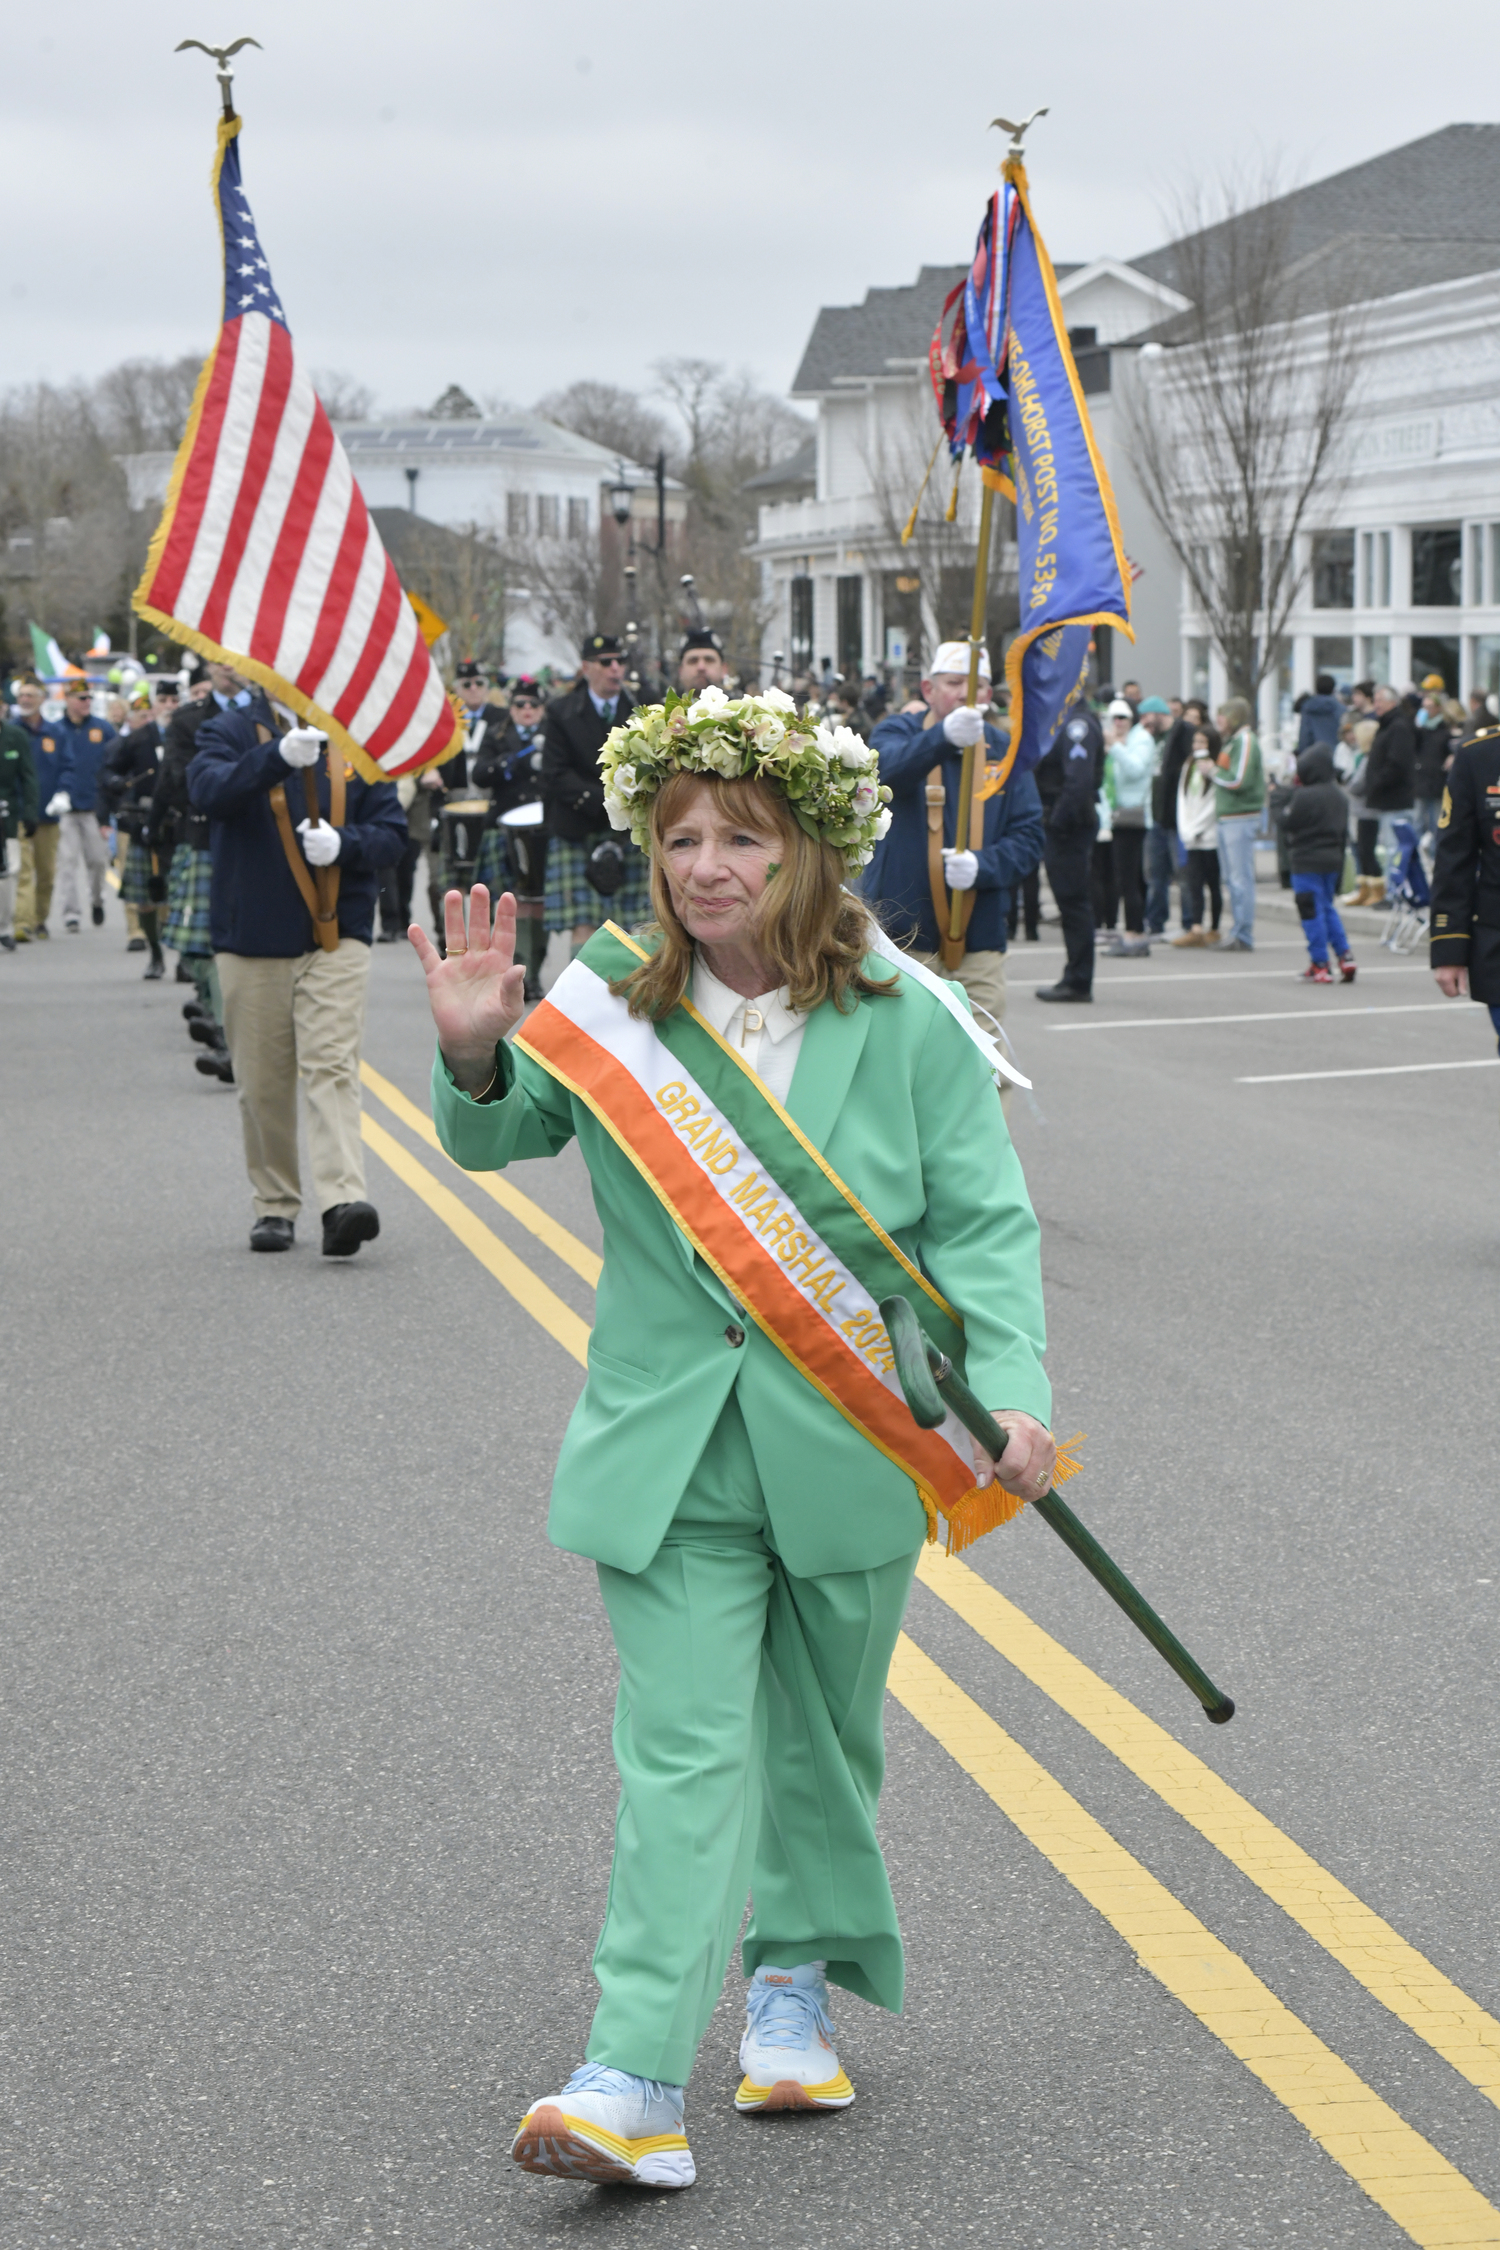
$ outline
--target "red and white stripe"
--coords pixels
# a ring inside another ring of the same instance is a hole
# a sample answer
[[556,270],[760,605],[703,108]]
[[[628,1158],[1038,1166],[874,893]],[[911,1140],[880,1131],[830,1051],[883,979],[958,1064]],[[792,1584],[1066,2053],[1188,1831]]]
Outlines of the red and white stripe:
[[158,561],[140,590],[140,606],[182,626],[234,659],[239,656],[297,688],[318,717],[333,721],[388,777],[418,770],[446,749],[456,729],[455,714],[348,463],[286,328],[262,313],[250,310],[225,324]]

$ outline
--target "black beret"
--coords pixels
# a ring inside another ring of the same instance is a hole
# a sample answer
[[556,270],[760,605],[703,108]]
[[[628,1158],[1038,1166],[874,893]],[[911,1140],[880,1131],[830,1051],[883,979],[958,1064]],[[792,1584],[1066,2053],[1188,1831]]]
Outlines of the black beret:
[[622,644],[618,636],[595,631],[585,642],[582,653],[585,659],[596,659],[623,654]]
[[689,632],[684,638],[679,651],[679,660],[692,650],[698,648],[708,648],[719,654],[723,654],[723,645],[718,635],[710,628],[700,628]]
[[484,667],[475,660],[465,660],[456,665],[456,679],[461,684],[486,681],[487,675]]

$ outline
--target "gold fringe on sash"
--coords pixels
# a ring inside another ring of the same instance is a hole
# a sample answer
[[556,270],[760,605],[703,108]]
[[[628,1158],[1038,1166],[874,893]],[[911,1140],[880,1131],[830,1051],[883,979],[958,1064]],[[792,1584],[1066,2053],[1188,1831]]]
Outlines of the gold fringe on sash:
[[[946,1552],[958,1555],[983,1536],[1019,1515],[1026,1502],[997,1481],[968,1493],[945,1517],[947,1529]],[[1058,1445],[1052,1483],[1054,1488],[1077,1474],[1081,1465],[1073,1450],[1086,1441],[1083,1433],[1076,1433],[1065,1445]],[[936,1527],[929,1515],[929,1544],[936,1540]]]

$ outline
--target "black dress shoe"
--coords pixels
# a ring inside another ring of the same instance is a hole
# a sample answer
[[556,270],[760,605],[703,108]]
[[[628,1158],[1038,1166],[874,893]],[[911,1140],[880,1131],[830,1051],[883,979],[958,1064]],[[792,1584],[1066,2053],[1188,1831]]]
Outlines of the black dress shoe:
[[294,1246],[294,1222],[278,1216],[267,1216],[258,1219],[252,1227],[249,1238],[250,1248],[257,1252],[277,1252],[289,1250]]
[[232,1066],[228,1052],[216,1051],[195,1056],[195,1068],[202,1075],[215,1078],[228,1086],[235,1083]]
[[143,973],[143,981],[155,981],[165,978],[165,965],[163,960],[158,957],[150,962]]
[[147,950],[147,940],[143,937],[133,937],[128,940],[126,950],[128,954],[140,953]]
[[196,982],[190,971],[188,971],[183,961],[179,959],[176,966],[174,981],[180,984],[192,985]]
[[13,953],[16,949],[17,941],[11,934],[0,935],[0,948]]
[[102,903],[94,903],[91,908],[91,920],[94,927],[103,926],[105,919],[105,911]]
[[1063,980],[1050,987],[1037,988],[1035,995],[1039,1000],[1046,1002],[1081,1003],[1092,1003],[1093,997],[1092,992],[1078,989]]
[[221,1026],[202,1015],[188,1021],[189,1037],[195,1042],[222,1052],[227,1051],[227,1042]]
[[376,1238],[381,1230],[378,1214],[368,1201],[354,1200],[330,1208],[322,1217],[323,1232],[322,1251],[324,1256],[347,1257],[356,1253],[362,1242]]
[[206,1013],[201,1003],[196,1000],[192,1000],[183,1004],[181,1012],[184,1020],[190,1022],[205,1017]]

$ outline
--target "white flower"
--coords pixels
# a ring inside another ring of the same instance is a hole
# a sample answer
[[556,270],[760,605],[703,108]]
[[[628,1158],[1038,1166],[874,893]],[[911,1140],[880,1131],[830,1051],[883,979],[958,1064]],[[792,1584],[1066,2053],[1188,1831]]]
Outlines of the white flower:
[[892,824],[892,811],[888,805],[882,807],[876,819],[873,833],[876,841],[883,839]]
[[856,816],[862,820],[867,816],[877,803],[876,785],[867,778],[862,778],[856,786],[853,796],[853,809]]
[[604,793],[606,811],[612,828],[623,831],[631,826],[631,816],[625,801],[607,786]]
[[742,753],[739,745],[725,735],[715,733],[701,739],[699,745],[699,755],[705,767],[726,778],[738,778],[742,770]]
[[628,803],[636,793],[638,785],[638,779],[635,765],[627,763],[622,763],[616,766],[611,777],[611,786],[622,802]]
[[861,770],[871,762],[872,754],[858,734],[842,724],[819,729],[819,738],[831,763],[836,761],[849,771]]
[[763,691],[758,698],[748,699],[758,703],[764,710],[780,713],[794,713],[796,708],[794,698],[784,690],[773,687]]
[[717,717],[728,709],[731,700],[721,687],[714,685],[704,687],[688,711],[689,722]]

